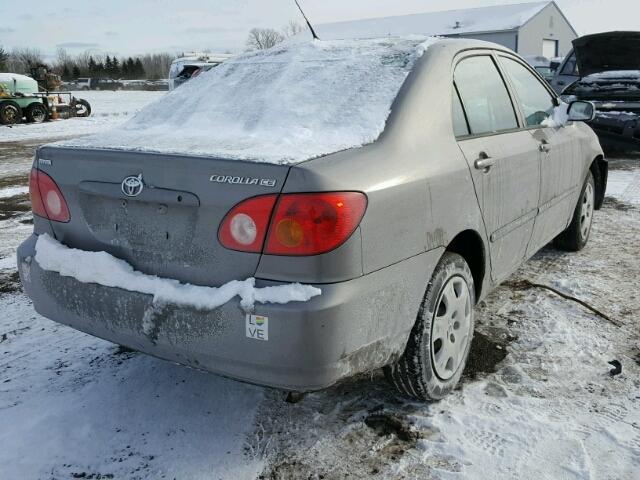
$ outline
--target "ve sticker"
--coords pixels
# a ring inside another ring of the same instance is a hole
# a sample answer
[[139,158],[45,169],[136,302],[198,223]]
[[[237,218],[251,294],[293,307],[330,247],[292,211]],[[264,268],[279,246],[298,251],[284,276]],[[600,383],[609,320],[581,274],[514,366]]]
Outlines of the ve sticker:
[[257,340],[264,341],[268,341],[268,317],[255,315],[246,314],[246,337]]

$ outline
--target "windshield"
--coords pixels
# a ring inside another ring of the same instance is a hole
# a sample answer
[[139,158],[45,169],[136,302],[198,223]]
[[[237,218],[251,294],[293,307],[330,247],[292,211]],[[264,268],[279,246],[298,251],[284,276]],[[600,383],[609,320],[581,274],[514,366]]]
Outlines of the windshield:
[[198,76],[149,106],[122,127],[105,134],[70,141],[75,145],[99,148],[116,148],[173,153],[185,153],[277,163],[293,163],[374,142],[383,131],[393,102],[411,69],[426,47],[425,38],[300,43],[285,45],[236,57]]

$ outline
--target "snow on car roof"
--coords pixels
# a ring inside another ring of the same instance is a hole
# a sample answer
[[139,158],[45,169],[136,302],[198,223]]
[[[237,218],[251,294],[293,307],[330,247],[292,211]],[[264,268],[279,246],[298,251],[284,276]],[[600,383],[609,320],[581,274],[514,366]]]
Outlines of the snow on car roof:
[[264,51],[248,53],[234,58],[192,80],[148,106],[123,125],[105,133],[59,142],[60,146],[198,155],[282,164],[294,163],[371,143],[377,139],[383,131],[394,100],[416,61],[436,38],[414,37],[391,39],[337,41],[315,41],[285,44]]

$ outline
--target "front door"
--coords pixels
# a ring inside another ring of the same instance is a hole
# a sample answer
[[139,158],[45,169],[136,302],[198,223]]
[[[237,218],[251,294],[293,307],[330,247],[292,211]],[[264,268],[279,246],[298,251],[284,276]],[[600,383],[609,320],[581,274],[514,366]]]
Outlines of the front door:
[[525,124],[536,144],[539,151],[541,166],[541,177],[538,216],[527,254],[532,255],[566,228],[573,209],[578,187],[576,181],[580,176],[580,149],[576,142],[573,125],[563,126],[554,124],[552,115],[555,108],[554,97],[528,66],[516,58],[500,54],[499,61],[516,94],[516,101],[521,111]]
[[540,161],[537,142],[528,131],[520,129],[517,114],[504,81],[492,56],[476,54],[463,59],[457,64],[454,77],[457,93],[468,124],[468,135],[458,136],[458,143],[469,165],[490,243],[490,253],[492,277],[494,281],[502,280],[516,269],[525,258],[538,208],[540,176]]

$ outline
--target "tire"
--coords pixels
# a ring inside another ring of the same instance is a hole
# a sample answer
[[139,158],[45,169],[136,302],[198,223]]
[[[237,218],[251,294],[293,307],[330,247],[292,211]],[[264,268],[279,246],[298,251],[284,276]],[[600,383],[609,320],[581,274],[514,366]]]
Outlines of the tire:
[[15,102],[11,100],[0,101],[0,124],[5,125],[10,125],[17,124],[21,122],[23,117],[23,113],[21,107]]
[[582,250],[586,245],[588,241],[592,225],[595,206],[595,194],[596,190],[594,176],[590,170],[582,188],[578,202],[575,208],[571,222],[566,230],[556,237],[554,242],[557,247],[563,250],[574,252]]
[[27,108],[25,114],[26,118],[28,122],[38,123],[42,123],[48,119],[48,112],[46,107],[41,103],[31,103]]
[[90,103],[83,99],[77,99],[74,106],[74,112],[76,117],[89,117],[91,114],[91,108]]
[[475,292],[472,274],[465,260],[458,254],[446,252],[438,264],[428,285],[417,319],[402,357],[395,363],[384,368],[385,377],[403,394],[424,401],[433,401],[442,399],[456,387],[464,370],[468,358],[474,330],[474,318]]

